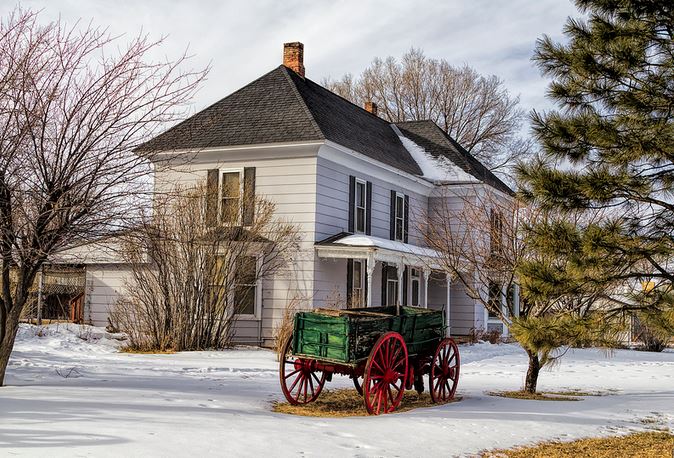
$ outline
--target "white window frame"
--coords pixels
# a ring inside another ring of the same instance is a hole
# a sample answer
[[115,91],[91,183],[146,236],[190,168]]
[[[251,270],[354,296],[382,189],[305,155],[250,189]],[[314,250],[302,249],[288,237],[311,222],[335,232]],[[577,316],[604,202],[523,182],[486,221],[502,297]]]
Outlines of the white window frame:
[[[420,269],[412,267],[409,270],[410,286],[409,291],[410,289],[410,305],[419,307],[421,304],[421,280]],[[416,305],[414,305],[414,283],[417,283],[417,290]]]
[[497,208],[490,208],[490,252],[493,254],[497,254],[501,252],[503,248],[503,213]]
[[243,220],[242,210],[243,204],[244,180],[244,170],[243,166],[238,168],[229,168],[219,169],[218,182],[218,221],[222,224],[223,187],[224,183],[223,176],[226,173],[239,173],[239,208],[237,218],[236,225],[240,225]]
[[[387,291],[386,298],[387,302],[386,306],[391,306],[396,305],[397,301],[398,289],[398,279],[387,278]],[[392,299],[391,294],[389,294],[391,290],[391,284],[393,284],[394,298],[397,299],[392,301]]]
[[[406,204],[405,199],[405,194],[396,191],[394,210],[394,215],[393,222],[394,226],[393,230],[394,234],[394,240],[404,242],[405,238],[405,208]],[[399,198],[402,202],[402,214],[398,216],[398,202]],[[398,225],[397,226],[398,220],[400,220],[401,228],[401,235],[399,239],[397,231]]]
[[[354,183],[354,206],[353,210],[354,216],[353,225],[354,233],[366,234],[367,230],[367,181],[356,177]],[[358,230],[358,211],[359,207],[363,209],[363,226],[362,230]],[[358,188],[359,184],[362,184],[363,190],[363,205],[362,207],[358,205]]]
[[[261,319],[262,293],[262,282],[258,275],[262,269],[263,255],[256,253],[245,255],[257,258],[256,259],[256,279],[255,286],[254,309],[254,314],[249,314],[235,313],[236,320],[253,320],[257,321]],[[235,295],[236,285],[233,289],[232,294]],[[232,298],[232,302],[236,308],[236,304],[234,304],[235,296]]]
[[[352,279],[351,302],[352,307],[355,299],[353,298],[358,298],[357,307],[365,307],[365,284],[366,280],[365,276],[366,266],[366,261],[361,259],[353,259],[352,268]],[[356,264],[360,264],[360,273],[359,277],[361,288],[355,288],[356,270]]]

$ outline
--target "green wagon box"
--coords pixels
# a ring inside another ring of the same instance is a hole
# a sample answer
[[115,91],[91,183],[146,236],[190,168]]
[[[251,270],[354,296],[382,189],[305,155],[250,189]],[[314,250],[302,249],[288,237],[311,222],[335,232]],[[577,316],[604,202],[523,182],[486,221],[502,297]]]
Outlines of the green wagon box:
[[292,353],[297,356],[348,365],[357,365],[368,357],[373,346],[379,337],[386,332],[393,331],[400,333],[404,339],[410,356],[432,354],[445,335],[445,325],[444,312],[414,307],[400,307],[400,314],[396,315],[396,306],[338,310],[323,310],[300,312],[295,316]]

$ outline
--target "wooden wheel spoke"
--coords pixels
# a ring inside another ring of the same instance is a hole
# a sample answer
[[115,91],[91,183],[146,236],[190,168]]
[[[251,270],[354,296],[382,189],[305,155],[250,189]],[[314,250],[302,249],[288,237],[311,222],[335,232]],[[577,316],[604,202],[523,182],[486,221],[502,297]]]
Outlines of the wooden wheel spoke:
[[373,365],[377,367],[382,373],[386,371],[377,363],[376,359],[372,359],[372,361]]
[[284,376],[285,380],[286,379],[299,372],[301,371],[298,369]]
[[391,359],[391,366],[395,368],[394,363],[397,361],[399,361],[398,358],[402,350],[402,347],[398,347],[396,352],[393,355]]
[[316,376],[312,372],[308,378],[309,383],[311,391],[311,395],[313,396],[315,389],[314,391],[313,377],[315,377]]
[[295,387],[303,378],[303,374],[301,372],[295,379],[294,381],[288,390],[291,394],[292,393]]

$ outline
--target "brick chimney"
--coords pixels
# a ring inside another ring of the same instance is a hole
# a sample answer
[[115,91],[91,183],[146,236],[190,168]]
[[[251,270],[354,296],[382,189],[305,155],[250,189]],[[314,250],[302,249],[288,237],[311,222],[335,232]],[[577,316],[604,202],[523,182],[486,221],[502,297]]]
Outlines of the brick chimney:
[[284,43],[283,61],[283,65],[292,70],[304,78],[305,74],[305,69],[303,63],[303,51],[304,45],[300,42],[293,42],[289,43]]
[[371,113],[376,116],[378,115],[378,111],[376,103],[375,103],[371,101],[367,101],[364,105],[365,110]]

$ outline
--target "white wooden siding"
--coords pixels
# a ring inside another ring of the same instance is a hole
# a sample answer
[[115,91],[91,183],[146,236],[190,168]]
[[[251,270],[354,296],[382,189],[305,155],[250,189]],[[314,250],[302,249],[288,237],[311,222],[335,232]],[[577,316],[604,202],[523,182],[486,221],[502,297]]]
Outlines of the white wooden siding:
[[[276,205],[275,216],[286,220],[296,225],[302,237],[301,250],[293,264],[276,275],[264,281],[262,287],[261,333],[264,345],[271,343],[275,326],[282,320],[284,309],[292,301],[300,301],[303,307],[311,307],[310,300],[313,291],[314,237],[316,206],[316,157],[275,158],[255,159],[253,155],[248,161],[194,161],[189,164],[175,166],[157,171],[155,180],[156,192],[168,192],[177,185],[189,186],[205,180],[208,169],[218,169],[256,167],[256,195],[273,201]],[[235,327],[235,341],[242,343],[255,343],[259,340],[260,324],[257,320],[237,320]]]
[[84,311],[84,321],[95,326],[107,326],[110,311],[114,308],[118,299],[124,295],[126,291],[125,285],[131,274],[131,271],[128,265],[118,264],[98,264],[94,265],[87,265],[86,270],[86,293]]

